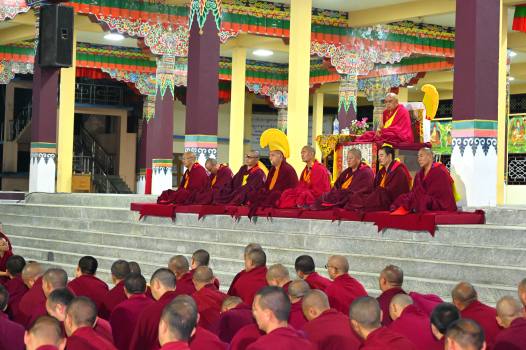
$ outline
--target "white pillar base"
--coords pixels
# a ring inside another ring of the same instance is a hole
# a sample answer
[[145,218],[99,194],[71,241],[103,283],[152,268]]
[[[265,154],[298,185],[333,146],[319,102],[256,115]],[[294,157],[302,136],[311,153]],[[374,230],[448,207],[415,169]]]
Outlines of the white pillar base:
[[29,192],[38,192],[55,193],[56,187],[56,148],[49,148],[49,150],[43,150],[42,147],[35,146],[32,144],[30,164],[29,189]]
[[138,194],[145,194],[146,178],[146,174],[144,169],[144,171],[140,170],[142,171],[137,175],[136,188],[137,189],[136,192]]
[[164,191],[168,189],[172,189],[172,167],[173,163],[172,160],[162,159],[153,159],[152,164],[152,195],[160,195]]

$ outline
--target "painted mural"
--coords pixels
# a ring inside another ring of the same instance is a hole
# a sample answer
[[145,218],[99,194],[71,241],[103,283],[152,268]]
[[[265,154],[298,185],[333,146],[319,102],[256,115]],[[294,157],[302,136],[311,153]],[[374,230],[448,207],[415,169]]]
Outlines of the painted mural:
[[526,114],[522,114],[518,115],[510,115],[508,123],[508,153],[526,153]]
[[431,122],[430,131],[430,141],[432,145],[433,151],[437,154],[451,154],[452,146],[452,138],[451,134],[452,128],[452,118],[436,118]]

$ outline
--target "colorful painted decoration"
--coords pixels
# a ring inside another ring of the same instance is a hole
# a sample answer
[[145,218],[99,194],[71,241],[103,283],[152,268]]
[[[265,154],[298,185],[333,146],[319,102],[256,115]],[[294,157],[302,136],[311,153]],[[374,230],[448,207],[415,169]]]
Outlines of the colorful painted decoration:
[[358,91],[364,91],[366,96],[369,101],[373,101],[379,97],[383,99],[389,90],[394,87],[398,87],[408,85],[411,81],[417,77],[417,73],[409,73],[411,74],[390,75],[386,76],[362,79],[358,80]]
[[338,107],[339,111],[343,110],[348,113],[351,107],[352,107],[355,113],[357,109],[358,80],[357,74],[349,74],[342,77],[339,88],[339,102]]
[[24,13],[29,11],[30,7],[25,0],[2,0],[0,3],[0,22],[8,19],[12,19],[20,13]]
[[431,122],[430,129],[430,142],[432,145],[433,151],[437,154],[451,154],[452,150],[453,141],[452,134],[452,118],[436,118]]
[[526,114],[521,114],[519,115],[514,115],[509,117],[508,128],[508,144],[507,148],[509,153],[526,153]]
[[202,30],[209,14],[213,17],[218,30],[220,30],[221,25],[222,7],[222,0],[192,0],[190,7],[189,22],[189,28],[191,28],[195,17],[196,21],[197,19],[198,26],[200,30]]

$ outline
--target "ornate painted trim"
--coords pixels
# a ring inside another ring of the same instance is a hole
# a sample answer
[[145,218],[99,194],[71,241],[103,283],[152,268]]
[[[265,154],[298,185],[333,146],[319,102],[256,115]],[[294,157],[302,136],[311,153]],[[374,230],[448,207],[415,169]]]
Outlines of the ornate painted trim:
[[497,150],[497,128],[498,122],[489,120],[458,120],[452,122],[453,127],[452,132],[452,151],[454,152],[455,148],[458,148],[463,158],[466,148],[470,147],[474,157],[479,145],[481,147],[485,156],[487,156],[492,146],[496,154]]

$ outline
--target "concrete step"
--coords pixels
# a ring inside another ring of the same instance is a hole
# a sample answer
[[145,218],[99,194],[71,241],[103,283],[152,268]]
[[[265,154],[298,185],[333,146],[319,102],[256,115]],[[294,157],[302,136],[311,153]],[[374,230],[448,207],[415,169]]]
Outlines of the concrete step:
[[103,194],[81,193],[76,193],[72,194],[68,193],[29,193],[26,198],[26,203],[37,204],[57,204],[62,205],[85,206],[104,207],[125,208],[129,208],[130,203],[135,202],[155,202],[158,196],[148,195],[126,194]]
[[499,207],[495,208],[484,208],[486,215],[486,222],[489,224],[505,225],[509,226],[513,225],[520,226],[526,226],[526,207]]

